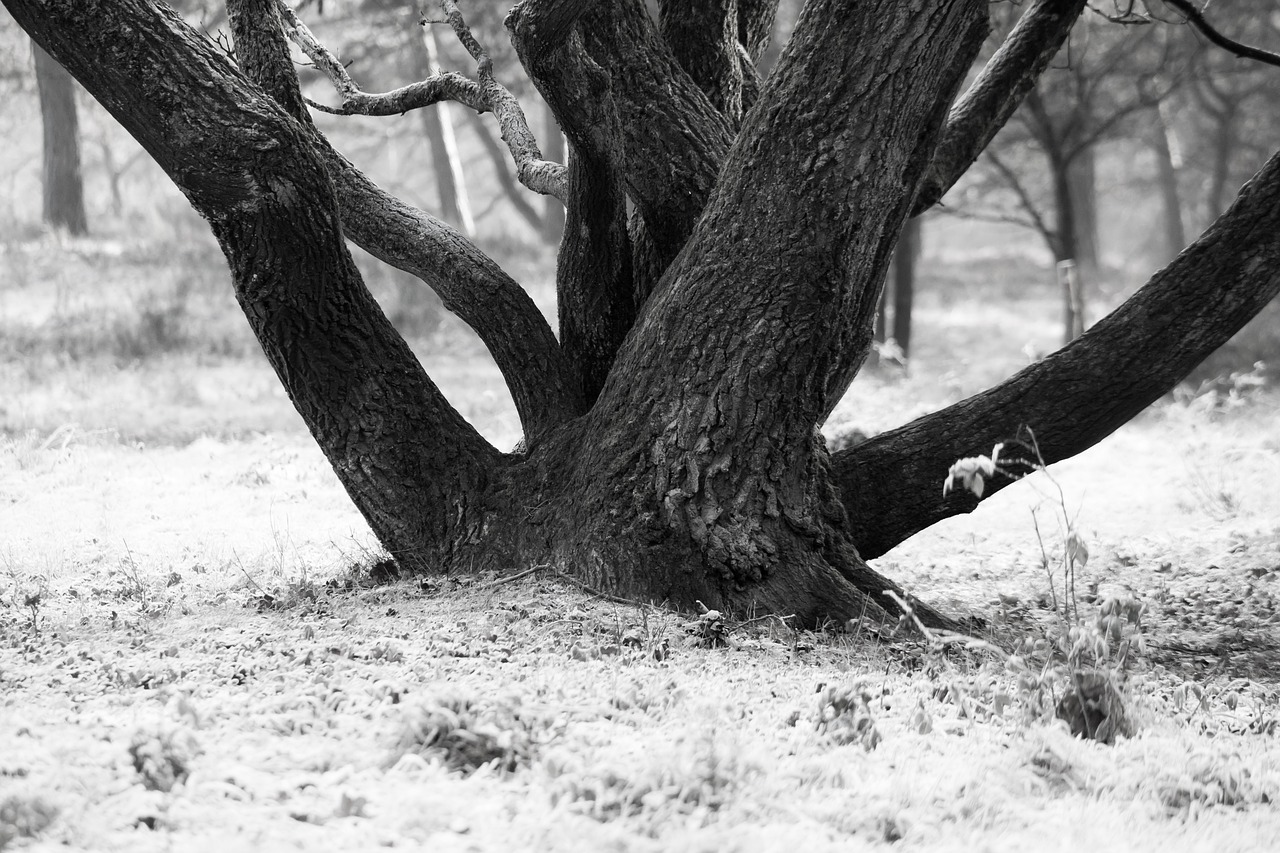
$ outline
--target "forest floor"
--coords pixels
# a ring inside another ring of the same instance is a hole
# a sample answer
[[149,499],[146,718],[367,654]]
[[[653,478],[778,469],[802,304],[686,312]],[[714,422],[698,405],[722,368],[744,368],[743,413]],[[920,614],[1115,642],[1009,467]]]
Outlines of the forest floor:
[[[1086,630],[1109,601],[1142,604],[1129,663],[1109,666],[1133,730],[1111,745],[1075,738],[1053,715],[1054,664],[1042,646],[1018,663],[979,648],[936,649],[908,631],[878,642],[862,628],[799,632],[781,618],[731,619],[712,637],[697,616],[598,600],[543,572],[372,583],[378,548],[264,364],[235,330],[208,343],[230,303],[198,283],[142,295],[119,311],[152,319],[114,325],[83,287],[35,264],[74,267],[76,258],[47,253],[0,289],[0,563],[0,848],[30,850],[357,850],[400,846],[438,851],[1208,850],[1275,850],[1280,829],[1280,395],[1242,381],[1164,401],[1090,451],[1000,492],[972,514],[937,525],[874,562],[878,568],[946,611],[984,619],[982,633],[1008,645],[1023,636],[1052,645],[1064,632],[1053,603],[1074,599]],[[860,378],[828,428],[879,431],[974,391],[1024,363],[1023,343],[1046,349],[1056,329],[1024,321],[1046,307],[988,297],[980,310],[925,286],[918,298],[919,351],[908,372],[883,367]],[[519,438],[493,368],[473,361],[473,344],[439,328],[414,343],[457,406],[502,448]],[[1091,555],[1076,571],[1074,597],[1043,566],[1059,567],[1067,540],[1063,511]],[[105,276],[164,278],[125,256]]]

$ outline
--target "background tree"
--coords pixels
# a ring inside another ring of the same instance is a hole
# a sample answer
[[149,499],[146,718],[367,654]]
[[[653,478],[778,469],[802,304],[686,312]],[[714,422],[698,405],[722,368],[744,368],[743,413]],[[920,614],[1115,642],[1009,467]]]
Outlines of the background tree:
[[[1129,301],[1079,340],[985,393],[832,455],[816,431],[866,359],[885,271],[906,218],[934,204],[988,144],[1065,38],[1084,2],[1035,1],[965,94],[955,99],[988,30],[984,0],[808,2],[767,82],[753,67],[773,3],[663,4],[658,24],[640,2],[526,1],[507,18],[517,53],[568,137],[568,165],[547,162],[487,54],[448,1],[449,23],[476,61],[477,80],[446,73],[379,98],[361,93],[287,8],[267,0],[231,0],[236,62],[165,8],[143,0],[88,5],[71,0],[3,0],[16,19],[133,132],[210,224],[229,262],[236,295],[278,376],[348,492],[388,551],[406,570],[473,570],[539,562],[602,592],[723,608],[797,614],[802,620],[884,617],[892,584],[865,562],[920,529],[976,505],[977,497],[943,497],[939,484],[952,464],[1030,425],[1048,462],[1069,456],[1100,440],[1162,394],[1280,290],[1280,156],[1273,157],[1206,234]],[[455,230],[381,192],[317,133],[300,92],[282,26],[337,83],[348,110],[390,115],[448,97],[497,116],[522,184],[562,198],[568,211],[558,273],[559,338],[517,284]],[[508,382],[526,434],[520,452],[504,453],[486,443],[443,398],[363,286],[343,238],[426,281],[485,341]],[[923,604],[917,611],[928,624],[952,623]]]
[[[1077,22],[1063,52],[1037,81],[1011,122],[988,149],[957,203],[962,214],[1018,224],[1038,232],[1056,263],[1085,282],[1097,280],[1099,269],[1098,213],[1096,163],[1099,150],[1106,143],[1128,133],[1137,120],[1165,100],[1184,78],[1169,72],[1178,49],[1170,27],[1120,25],[1098,14],[1086,14]],[[1067,300],[1066,328],[1078,327],[1073,300]]]
[[37,44],[33,42],[32,47],[41,111],[43,139],[43,219],[49,225],[67,230],[71,235],[84,235],[88,230],[85,209],[80,150],[80,132],[75,97],[75,85],[72,77]]

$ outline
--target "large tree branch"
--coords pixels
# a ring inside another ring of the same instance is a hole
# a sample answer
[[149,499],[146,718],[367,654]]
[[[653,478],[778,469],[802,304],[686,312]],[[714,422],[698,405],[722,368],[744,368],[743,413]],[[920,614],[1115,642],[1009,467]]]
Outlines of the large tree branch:
[[613,166],[623,170],[629,190],[654,244],[658,267],[664,269],[687,242],[713,188],[722,163],[734,136],[732,127],[680,65],[658,33],[641,0],[617,0],[594,8],[582,20],[585,47],[594,60],[612,75],[612,87],[624,133],[624,159]]
[[467,499],[476,495],[499,456],[446,401],[364,287],[344,242],[331,182],[309,134],[227,60],[214,45],[170,11],[143,0],[85,3],[75,0],[3,0],[20,25],[74,75],[150,153],[212,227],[231,268],[237,298],[287,392],[347,490],[379,538],[406,566],[424,568],[447,554],[459,517],[468,514]]
[[1016,110],[1068,36],[1074,23],[1087,4],[1087,0],[1034,0],[976,80],[952,108],[944,133],[914,205],[913,214],[919,214],[936,204],[974,162]]
[[280,5],[268,9],[261,0],[233,0],[229,7],[237,11],[252,3],[258,14],[232,14],[239,61],[255,71],[277,102],[291,105],[293,117],[307,128],[335,183],[346,236],[380,260],[415,275],[432,287],[447,307],[475,330],[492,354],[509,387],[528,440],[533,441],[558,424],[582,410],[581,393],[550,328],[530,297],[493,262],[460,234],[438,220],[386,193],[338,153],[316,129],[301,104],[298,84],[276,14]]
[[[1100,441],[1166,393],[1280,293],[1280,156],[1278,152],[1243,189],[1234,204],[1198,239],[1129,300],[1064,349],[1027,368],[995,388],[834,455],[834,468],[860,552],[866,559],[879,556],[908,537],[948,517],[972,511],[979,501],[968,494],[943,497],[941,485],[951,464],[960,458],[990,453],[994,444],[1016,435],[1021,426],[1032,427],[1047,463],[1069,458]],[[1008,484],[988,482],[984,499]]]
[[738,39],[753,64],[759,61],[771,41],[774,24],[780,0],[737,0],[738,26]]
[[[986,25],[985,0],[946,0],[919,7],[888,0],[865,3],[811,0],[762,97],[748,118],[692,237],[643,308],[593,409],[584,420],[602,448],[642,448],[616,461],[580,460],[585,472],[616,464],[626,478],[651,477],[652,523],[686,530],[718,572],[738,583],[759,582],[759,566],[787,554],[787,537],[820,538],[842,580],[871,595],[892,585],[842,550],[843,528],[828,511],[826,478],[814,453],[814,425],[845,387],[870,349],[871,327],[885,270],[952,99],[981,44]],[[774,569],[779,586],[804,575],[803,566],[781,565]],[[765,531],[777,523],[787,532]]]
[[634,320],[636,309],[630,242],[626,228],[626,197],[619,164],[624,161],[623,134],[610,74],[586,53],[576,32],[562,38],[560,30],[544,31],[539,2],[525,2],[506,19],[517,54],[558,120],[569,142],[571,167],[567,211],[557,269],[557,289],[562,347],[580,379],[588,402],[595,399],[611,367],[614,355]]
[[662,36],[681,66],[735,129],[740,125],[743,112],[743,66],[739,57],[739,32],[740,24],[737,0],[658,0],[659,23]]
[[321,43],[288,5],[280,0],[278,7],[284,27],[290,38],[312,62],[314,66],[329,78],[342,100],[342,106],[334,108],[308,100],[310,106],[327,113],[341,115],[392,116],[450,100],[466,105],[478,113],[490,112],[491,105],[476,83],[455,72],[435,72],[423,80],[386,93],[374,94],[362,92],[339,59]]

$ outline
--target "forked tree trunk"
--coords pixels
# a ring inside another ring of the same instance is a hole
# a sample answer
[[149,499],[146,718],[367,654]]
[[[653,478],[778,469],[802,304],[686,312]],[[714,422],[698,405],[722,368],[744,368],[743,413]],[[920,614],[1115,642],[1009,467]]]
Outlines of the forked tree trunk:
[[[229,262],[238,299],[276,372],[351,497],[387,549],[409,570],[462,570],[548,563],[600,590],[630,597],[819,619],[881,618],[888,582],[864,562],[924,526],[977,504],[968,498],[940,499],[940,483],[952,460],[980,452],[1029,423],[1050,461],[1077,452],[1117,427],[1171,385],[1280,289],[1280,157],[1274,158],[1221,221],[1125,306],[1070,346],[982,396],[830,457],[815,429],[865,360],[885,269],[935,149],[947,109],[985,34],[986,0],[809,2],[776,69],[730,148],[727,121],[670,56],[617,88],[611,73],[655,49],[635,6],[622,0],[585,27],[606,27],[588,38],[566,37],[555,14],[541,19],[561,40],[524,53],[541,87],[560,79],[549,100],[574,147],[569,220],[558,283],[575,345],[551,349],[542,317],[451,231],[385,198],[321,139],[307,119],[272,0],[230,0],[229,9],[241,70],[173,14],[144,1],[2,0],[20,24],[112,110],[209,220]],[[448,405],[366,291],[341,239],[345,231],[429,281],[478,327],[508,377],[528,433],[525,453],[500,455]],[[682,247],[633,305],[622,186],[656,223],[656,248]],[[646,128],[625,123],[663,90],[674,100],[654,105]],[[636,156],[681,151],[685,159],[635,163]],[[637,38],[618,60],[616,35],[625,28]],[[949,167],[931,176],[930,193],[956,177]],[[934,626],[953,623],[923,605],[917,613]],[[978,99],[1006,119],[1009,99]],[[1044,67],[1034,48],[1011,62]],[[558,14],[592,4],[573,0],[550,7]],[[584,44],[617,63],[594,62]]]
[[78,117],[72,76],[37,44],[32,42],[41,111],[43,143],[43,221],[57,228],[65,228],[71,235],[82,235],[88,232],[84,202]]

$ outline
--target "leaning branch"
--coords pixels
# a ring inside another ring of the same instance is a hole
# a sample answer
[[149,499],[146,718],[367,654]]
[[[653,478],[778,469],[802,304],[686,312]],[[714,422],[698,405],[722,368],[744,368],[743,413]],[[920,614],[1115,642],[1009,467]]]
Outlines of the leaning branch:
[[1176,9],[1184,15],[1188,21],[1204,34],[1211,43],[1239,57],[1250,59],[1274,66],[1280,67],[1280,54],[1241,43],[1224,35],[1208,22],[1201,11],[1196,8],[1189,0],[1163,0],[1166,4]]
[[492,60],[475,38],[454,0],[441,0],[440,4],[449,23],[459,40],[476,61],[481,93],[489,103],[501,127],[516,163],[518,180],[529,189],[544,195],[550,195],[567,204],[568,196],[565,166],[544,160],[521,107],[515,98],[494,76]]
[[448,100],[459,102],[480,113],[490,111],[490,106],[476,83],[459,74],[448,72],[435,74],[422,81],[384,93],[371,94],[361,91],[339,59],[321,43],[286,3],[281,0],[277,5],[286,33],[319,70],[329,78],[342,100],[342,106],[335,108],[306,99],[308,105],[323,112],[338,115],[388,116],[401,114]]
[[916,216],[933,207],[969,168],[1014,113],[1066,39],[1088,0],[1035,0],[1022,15],[1017,24],[971,86],[952,108],[941,140],[919,190],[912,211]]
[[[309,132],[311,140],[334,181],[345,235],[378,259],[414,275],[432,287],[447,308],[474,329],[493,356],[511,392],[527,438],[533,440],[582,409],[581,394],[549,325],[528,294],[475,246],[450,227],[382,190],[349,162],[313,126],[300,100],[297,78],[276,21],[242,19],[237,34],[241,62],[281,105],[292,105],[288,110]],[[267,37],[274,26],[278,42]]]
[[[1225,342],[1280,292],[1280,151],[1244,188],[1234,204],[1196,241],[1130,299],[1072,343],[992,389],[834,455],[834,472],[860,553],[870,560],[944,518],[973,511],[979,501],[970,495],[943,497],[942,483],[952,462],[990,452],[994,444],[1017,434],[1021,426],[1034,428],[1045,462],[1051,463],[1074,456],[1102,440],[1177,385],[1194,367]],[[984,499],[1009,483],[989,482]]]

